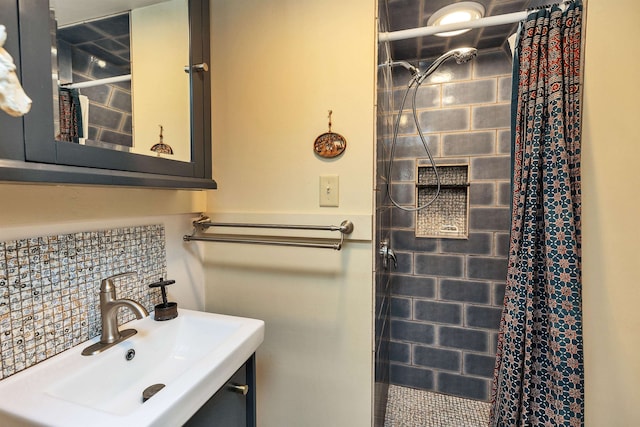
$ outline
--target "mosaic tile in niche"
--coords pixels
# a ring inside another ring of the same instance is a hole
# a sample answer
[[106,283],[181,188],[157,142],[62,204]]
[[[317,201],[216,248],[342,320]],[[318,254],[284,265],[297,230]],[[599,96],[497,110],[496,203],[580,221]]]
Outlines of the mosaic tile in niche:
[[417,194],[419,207],[432,203],[427,207],[416,212],[416,237],[466,238],[468,231],[468,165],[443,166],[437,168],[441,186],[439,196],[433,200],[437,190],[435,185],[437,181],[433,166],[418,166],[418,189]]

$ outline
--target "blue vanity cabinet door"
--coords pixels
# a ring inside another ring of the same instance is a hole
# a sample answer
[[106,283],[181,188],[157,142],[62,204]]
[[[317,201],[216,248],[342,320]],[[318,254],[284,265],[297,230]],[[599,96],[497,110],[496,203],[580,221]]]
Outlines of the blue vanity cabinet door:
[[[217,391],[184,425],[186,427],[256,427],[255,412],[255,355],[252,355],[242,367],[228,380],[226,384]],[[246,386],[250,387],[248,392],[245,396],[234,389],[235,386]]]

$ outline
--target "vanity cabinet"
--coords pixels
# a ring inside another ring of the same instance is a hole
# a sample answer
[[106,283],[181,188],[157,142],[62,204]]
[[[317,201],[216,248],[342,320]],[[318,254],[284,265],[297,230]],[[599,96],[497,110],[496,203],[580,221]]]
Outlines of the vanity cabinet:
[[255,413],[256,409],[255,380],[255,353],[247,361],[199,410],[183,426],[188,427],[256,427]]
[[[191,107],[190,121],[191,137],[191,161],[181,161],[55,140],[53,95],[57,88],[57,81],[52,76],[52,28],[48,0],[3,0],[0,4],[0,24],[7,26],[8,37],[5,48],[12,56],[17,67],[17,74],[27,95],[33,100],[31,111],[22,117],[11,117],[0,110],[0,181],[12,181],[109,185],[202,189],[214,189],[216,185],[212,178],[211,137],[210,77],[207,71],[194,71],[193,64],[210,64],[209,35],[209,0],[189,0],[189,64],[185,64],[189,79]],[[162,46],[158,46],[158,55],[162,55]],[[142,76],[149,79],[154,76]]]

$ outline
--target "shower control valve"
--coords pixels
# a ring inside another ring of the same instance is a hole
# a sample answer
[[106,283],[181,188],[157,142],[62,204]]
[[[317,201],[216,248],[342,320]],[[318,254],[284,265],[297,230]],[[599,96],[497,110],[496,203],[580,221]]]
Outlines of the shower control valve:
[[397,259],[395,254],[393,250],[389,248],[389,241],[386,239],[380,242],[379,254],[382,256],[382,265],[385,270],[389,268],[389,261],[392,260],[393,262],[394,269],[397,269]]

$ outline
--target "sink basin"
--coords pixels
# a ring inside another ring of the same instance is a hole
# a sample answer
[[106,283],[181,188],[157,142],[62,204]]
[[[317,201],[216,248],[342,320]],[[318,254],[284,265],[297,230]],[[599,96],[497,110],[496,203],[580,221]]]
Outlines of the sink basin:
[[[216,392],[251,355],[262,342],[264,335],[264,321],[181,309],[176,319],[161,322],[153,321],[153,315],[127,323],[126,328],[136,329],[139,333],[98,355],[81,356],[82,349],[100,338],[84,343],[0,382],[0,426],[174,426],[183,424]],[[145,389],[156,384],[164,384],[164,387],[143,404],[142,394]]]

